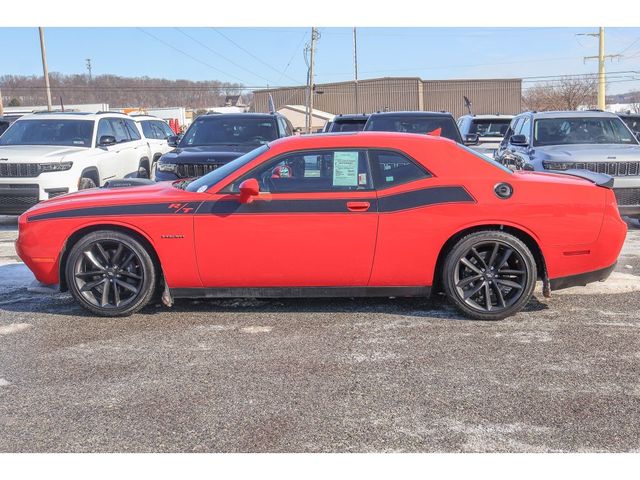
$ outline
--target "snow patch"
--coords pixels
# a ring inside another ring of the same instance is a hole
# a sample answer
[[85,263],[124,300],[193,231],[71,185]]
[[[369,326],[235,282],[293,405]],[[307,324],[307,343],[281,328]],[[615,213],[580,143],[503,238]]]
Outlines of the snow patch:
[[271,331],[273,327],[265,326],[251,326],[247,327],[244,327],[240,329],[242,332],[254,334],[259,333],[267,333]]
[[0,326],[0,335],[6,335],[15,333],[26,330],[32,327],[32,325],[27,323],[13,323],[15,324],[4,325]]

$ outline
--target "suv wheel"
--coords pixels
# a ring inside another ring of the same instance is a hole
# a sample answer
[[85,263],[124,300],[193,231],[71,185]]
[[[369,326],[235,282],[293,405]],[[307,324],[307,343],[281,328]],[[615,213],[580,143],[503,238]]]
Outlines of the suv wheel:
[[94,181],[94,180],[88,177],[82,177],[78,185],[78,189],[81,190],[93,188],[96,188],[97,186]]
[[85,309],[102,316],[127,316],[143,308],[153,296],[156,283],[156,267],[146,248],[136,238],[124,233],[107,230],[101,230],[86,235],[72,247],[65,268],[65,273],[71,294]]
[[447,296],[466,316],[481,320],[501,320],[520,311],[532,297],[537,277],[535,260],[531,252],[523,242],[514,236],[500,231],[481,231],[469,235],[461,239],[452,249],[446,258],[443,271],[443,282]]

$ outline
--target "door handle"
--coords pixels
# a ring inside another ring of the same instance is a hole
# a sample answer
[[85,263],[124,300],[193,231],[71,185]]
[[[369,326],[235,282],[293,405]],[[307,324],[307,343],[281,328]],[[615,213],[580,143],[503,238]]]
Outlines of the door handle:
[[370,202],[364,201],[352,201],[346,203],[348,210],[356,212],[362,212],[367,211],[370,207]]

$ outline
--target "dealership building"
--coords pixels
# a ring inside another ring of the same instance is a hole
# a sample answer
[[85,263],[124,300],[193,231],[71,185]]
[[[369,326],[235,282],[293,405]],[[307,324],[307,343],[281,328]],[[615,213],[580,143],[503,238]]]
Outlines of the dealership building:
[[[417,77],[386,77],[365,80],[320,84],[315,85],[313,101],[315,109],[333,114],[366,113],[381,111],[419,110],[424,111],[449,111],[457,118],[467,112],[464,100],[465,95],[472,103],[473,113],[480,114],[512,114],[521,113],[522,79],[474,79],[452,80],[423,80]],[[258,112],[269,112],[269,94],[273,99],[276,110],[288,105],[306,105],[307,86],[290,87],[258,90],[254,91],[252,110]]]

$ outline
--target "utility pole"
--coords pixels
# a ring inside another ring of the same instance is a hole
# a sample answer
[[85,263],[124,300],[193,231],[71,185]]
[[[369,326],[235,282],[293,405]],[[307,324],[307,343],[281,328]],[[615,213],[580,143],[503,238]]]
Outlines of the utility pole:
[[306,134],[311,133],[314,102],[314,91],[315,87],[314,82],[314,61],[316,42],[320,37],[318,30],[314,27],[312,27],[310,47],[309,46],[310,56],[308,67],[308,84],[307,89],[308,89],[305,128]]
[[91,60],[92,59],[88,58],[86,60],[86,68],[88,72],[88,77],[90,82],[92,79],[92,69]]
[[39,27],[39,31],[41,51],[43,70],[45,85],[47,100],[47,105],[48,111],[52,111],[52,107],[51,92],[50,87],[48,70],[46,56],[46,52],[44,40],[44,31],[43,27]]
[[600,27],[598,33],[587,33],[577,34],[584,36],[598,37],[599,41],[599,52],[597,56],[590,56],[584,57],[584,61],[594,59],[598,59],[598,109],[602,110],[606,110],[606,81],[605,62],[607,58],[618,58],[622,55],[617,54],[611,55],[605,55],[605,43],[604,45],[605,34],[604,27]]
[[355,109],[355,113],[359,113],[359,109],[358,86],[358,70],[357,47],[357,38],[356,27],[353,27],[353,38],[354,60],[354,79]]

